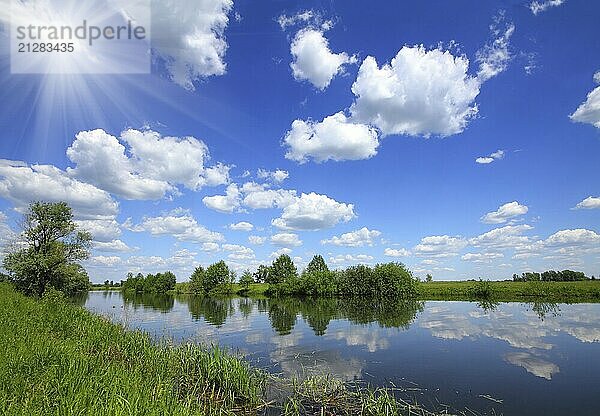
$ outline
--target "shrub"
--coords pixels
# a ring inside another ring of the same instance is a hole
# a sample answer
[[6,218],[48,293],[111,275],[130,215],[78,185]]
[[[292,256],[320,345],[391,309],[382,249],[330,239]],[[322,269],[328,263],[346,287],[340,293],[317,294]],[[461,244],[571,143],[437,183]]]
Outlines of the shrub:
[[338,293],[345,296],[374,295],[373,280],[373,271],[369,266],[363,265],[357,265],[348,267],[337,275],[337,279]]
[[470,297],[477,299],[492,299],[494,292],[494,290],[490,281],[486,280],[479,279],[474,285],[469,288],[468,292]]
[[308,271],[308,267],[302,274],[298,280],[297,285],[297,290],[299,294],[310,296],[333,296],[336,292],[336,287],[335,274],[327,270],[315,271]]
[[416,297],[418,290],[418,282],[404,264],[392,262],[391,263],[377,264],[373,271],[374,290],[377,296],[381,297],[404,298],[409,298]]

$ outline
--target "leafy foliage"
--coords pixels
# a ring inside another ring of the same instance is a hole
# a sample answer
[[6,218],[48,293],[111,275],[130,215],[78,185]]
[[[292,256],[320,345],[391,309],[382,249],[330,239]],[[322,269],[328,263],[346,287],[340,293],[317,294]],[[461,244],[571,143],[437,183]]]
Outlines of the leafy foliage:
[[329,269],[325,261],[321,255],[315,255],[310,262],[307,267],[305,271],[305,272],[309,273],[322,272],[329,272]]
[[266,283],[275,285],[285,283],[289,284],[298,277],[297,269],[289,255],[285,254],[282,254],[274,260],[269,270],[268,277]]
[[86,272],[77,262],[88,258],[91,246],[92,236],[88,232],[79,230],[73,219],[71,208],[64,202],[54,203],[36,202],[31,204],[23,220],[23,233],[24,241],[11,249],[4,259],[3,266],[9,273],[9,278],[19,290],[26,294],[31,295],[41,296],[47,288],[51,287],[69,294],[87,290],[89,286],[89,279]]
[[519,281],[523,282],[528,281],[555,281],[559,282],[576,281],[581,281],[588,280],[584,272],[580,272],[568,270],[558,271],[550,270],[542,273],[532,272],[526,272],[521,274],[521,276],[514,274],[513,277],[513,281]]
[[194,294],[198,295],[204,293],[205,271],[202,266],[195,267],[195,269],[190,278],[190,291]]
[[254,274],[254,278],[257,284],[258,283],[266,283],[268,279],[270,269],[268,266],[264,265],[260,264],[262,265],[259,265],[257,270]]
[[475,299],[479,299],[488,300],[492,298],[494,294],[494,290],[492,285],[489,280],[483,280],[481,279],[472,286],[469,290],[469,296]]
[[235,272],[232,271],[223,260],[219,261],[219,262],[212,264],[207,268],[205,273],[204,288],[204,293],[220,293],[225,294],[233,292],[232,286],[235,281]]
[[129,272],[127,279],[124,281],[122,286],[124,291],[133,291],[137,293],[164,293],[175,288],[176,281],[176,277],[172,272],[168,271],[164,273],[149,274],[145,277],[139,272],[135,277]]
[[248,290],[250,286],[250,284],[254,283],[254,280],[252,274],[249,270],[245,270],[241,277],[239,282],[243,289]]
[[340,294],[347,296],[361,296],[366,295],[370,296],[374,294],[373,279],[373,271],[369,266],[363,265],[355,265],[347,268],[339,274],[338,283],[338,290]]
[[300,276],[297,275],[296,268],[288,255],[281,255],[273,263],[269,271],[269,294],[280,295],[325,296],[342,296],[346,297],[361,296],[373,298],[415,298],[418,293],[418,282],[404,265],[400,263],[392,263],[378,264],[373,268],[366,265],[351,266],[342,271],[330,271],[321,255],[314,256],[310,263]]

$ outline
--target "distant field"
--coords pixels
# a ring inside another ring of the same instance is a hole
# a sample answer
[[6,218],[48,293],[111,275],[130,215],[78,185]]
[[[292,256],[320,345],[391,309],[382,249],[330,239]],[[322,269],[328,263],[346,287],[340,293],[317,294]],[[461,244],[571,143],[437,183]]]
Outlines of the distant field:
[[[561,282],[527,282],[495,281],[489,282],[492,297],[496,300],[506,300],[545,299],[571,301],[595,301],[600,302],[600,281],[596,280],[591,281]],[[426,300],[466,300],[477,298],[474,294],[480,282],[468,281],[449,281],[447,282],[434,282],[422,283],[419,288],[419,298]]]

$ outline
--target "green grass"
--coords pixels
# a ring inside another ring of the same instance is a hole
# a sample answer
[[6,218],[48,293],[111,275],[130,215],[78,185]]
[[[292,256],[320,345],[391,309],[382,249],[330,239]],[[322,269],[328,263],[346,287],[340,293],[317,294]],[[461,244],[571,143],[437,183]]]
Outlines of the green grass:
[[5,283],[0,288],[0,407],[0,414],[19,415],[179,415],[227,414],[244,409],[255,409],[263,404],[262,397],[267,376],[263,372],[253,369],[245,362],[217,348],[208,349],[189,344],[175,346],[164,343],[156,345],[145,333],[129,331],[83,309],[58,298],[54,299],[35,300],[16,293]]
[[490,291],[485,298],[501,301],[544,300],[571,302],[583,301],[592,302],[600,302],[600,281],[596,280],[590,281],[562,282],[528,282],[494,281],[489,282],[488,288],[484,288],[481,282],[467,281],[445,281],[421,283],[419,289],[419,298],[423,300],[474,300],[482,298],[479,294],[485,289]]
[[[207,348],[194,344],[175,345],[165,342],[154,343],[144,332],[128,330],[65,300],[59,292],[52,292],[41,300],[26,297],[14,291],[10,284],[0,283],[0,404],[0,415],[95,415],[202,415],[263,414],[268,407],[268,414],[301,415],[428,415],[432,413],[394,397],[393,390],[383,388],[375,389],[350,385],[330,377],[313,376],[301,381],[272,376],[251,366],[244,360],[216,347]],[[269,401],[268,392],[276,391],[277,400]]]

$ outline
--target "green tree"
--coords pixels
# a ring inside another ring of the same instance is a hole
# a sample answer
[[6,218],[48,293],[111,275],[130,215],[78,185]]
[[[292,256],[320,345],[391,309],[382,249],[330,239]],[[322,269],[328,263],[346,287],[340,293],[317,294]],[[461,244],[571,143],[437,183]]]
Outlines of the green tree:
[[272,284],[278,284],[292,281],[298,277],[297,269],[289,255],[285,254],[282,254],[275,260],[270,268],[267,283]]
[[428,273],[426,276],[426,282],[432,282],[433,280],[433,279],[432,275]]
[[[71,208],[64,202],[54,203],[36,202],[31,204],[23,220],[23,243],[10,250],[3,260],[3,265],[17,289],[27,294],[41,296],[48,286],[58,290],[65,291],[81,287],[80,280],[85,276],[81,272],[81,267],[75,267],[78,261],[88,258],[91,245],[92,237],[90,232],[79,230],[73,219]],[[72,285],[69,279],[77,279],[76,284]],[[84,290],[90,285],[88,280]]]
[[223,260],[218,262],[211,265],[206,269],[204,282],[203,287],[205,292],[208,292],[214,289],[216,289],[220,286],[224,285],[230,281],[231,275],[229,268]]
[[85,292],[89,289],[90,283],[89,277],[85,269],[79,263],[71,263],[61,268],[65,278],[64,281],[65,282],[61,290],[64,293],[68,295],[73,295],[79,293]]
[[163,294],[170,290],[174,290],[176,282],[176,276],[172,272],[168,271],[164,273],[160,273],[155,276],[154,288],[154,292]]
[[190,290],[195,294],[202,294],[204,291],[205,269],[201,266],[195,267],[195,269],[190,278]]
[[156,280],[156,276],[152,274],[148,274],[145,278],[142,287],[142,292],[147,293],[152,293],[156,292],[155,284]]
[[377,264],[373,270],[373,275],[375,286],[375,292],[376,296],[398,298],[411,298],[416,297],[418,290],[418,280],[414,278],[405,265],[401,263],[391,262],[392,263]]
[[321,272],[329,272],[329,269],[325,261],[321,255],[315,255],[309,263],[307,267],[306,268],[306,272],[308,273]]
[[375,296],[375,288],[372,268],[366,265],[360,265],[350,266],[338,275],[338,289],[339,293],[345,296]]
[[257,270],[254,274],[254,278],[257,283],[263,283],[267,282],[270,270],[269,266],[263,265],[262,264],[258,266]]
[[249,270],[245,270],[242,275],[239,282],[243,289],[247,291],[249,288],[250,284],[254,283],[254,280],[252,275]]

